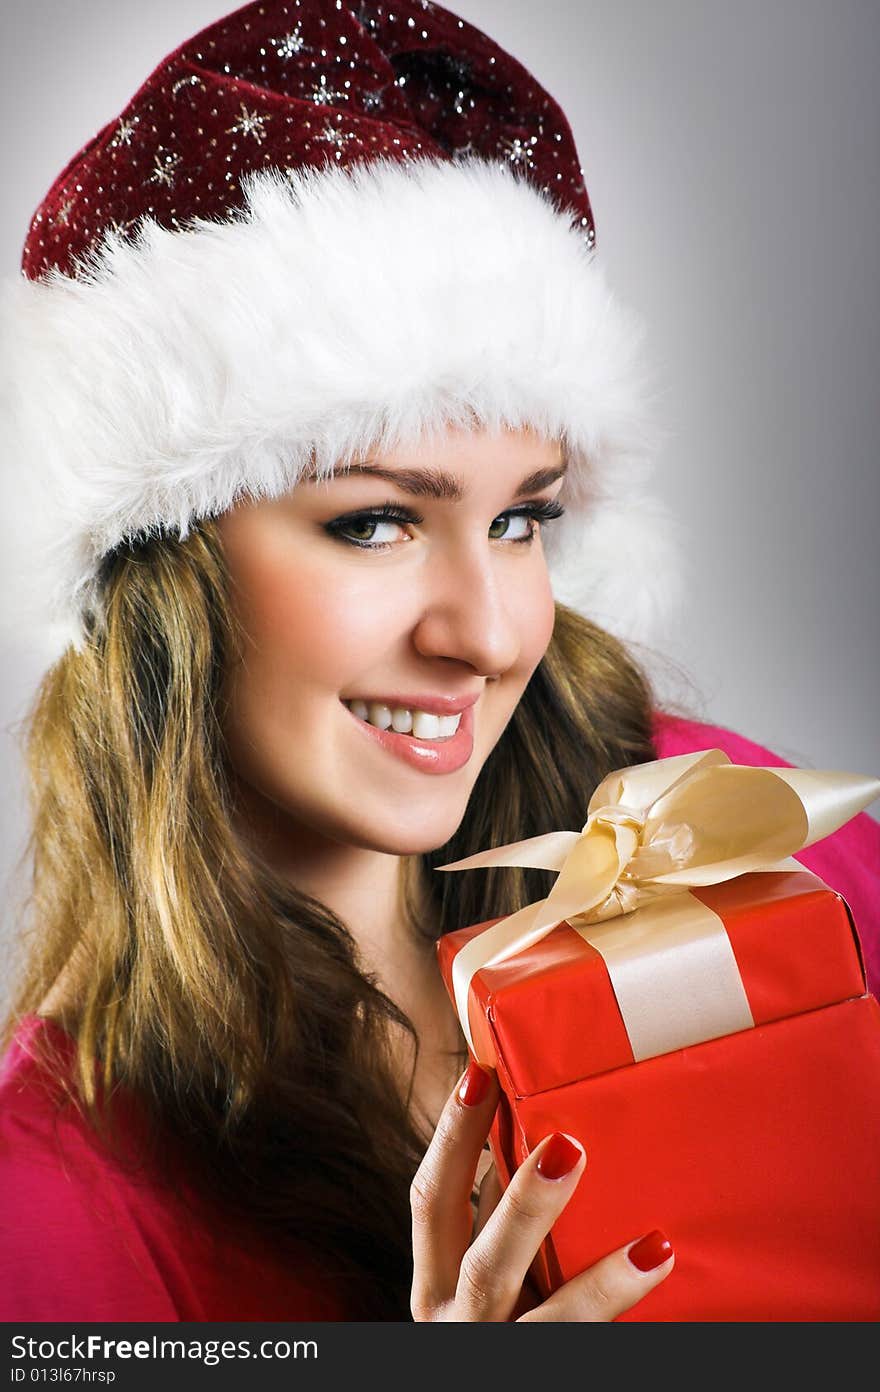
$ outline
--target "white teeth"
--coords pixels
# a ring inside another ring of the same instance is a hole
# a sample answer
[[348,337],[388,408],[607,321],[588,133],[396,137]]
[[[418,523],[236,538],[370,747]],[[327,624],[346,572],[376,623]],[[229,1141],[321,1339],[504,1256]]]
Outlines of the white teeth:
[[421,739],[437,739],[440,734],[440,717],[435,714],[419,711],[414,711],[412,721],[412,732],[415,737]]
[[[376,727],[382,729],[388,729],[392,723],[392,712],[387,705],[380,703],[371,703],[365,714],[360,717]],[[363,701],[358,703],[358,705],[364,705]],[[358,711],[354,712],[359,715]],[[352,708],[354,709],[354,702]]]
[[368,703],[360,699],[355,699],[345,703],[356,717],[380,729],[393,729],[396,733],[411,734],[416,738],[427,740],[441,740],[449,738],[457,732],[461,719],[461,714],[441,716],[429,712],[404,708],[390,708],[387,704],[374,702]]

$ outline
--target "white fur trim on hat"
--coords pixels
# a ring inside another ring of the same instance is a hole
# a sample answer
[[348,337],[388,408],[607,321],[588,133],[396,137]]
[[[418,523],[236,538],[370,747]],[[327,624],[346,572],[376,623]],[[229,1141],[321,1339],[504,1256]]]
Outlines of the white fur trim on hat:
[[185,535],[194,520],[225,511],[240,495],[274,496],[291,488],[309,465],[328,473],[363,454],[414,442],[446,425],[531,428],[564,440],[571,463],[561,496],[568,514],[548,528],[545,540],[555,595],[625,638],[648,639],[677,589],[669,517],[644,494],[654,436],[645,419],[645,375],[638,365],[641,325],[612,298],[600,267],[578,231],[538,190],[501,163],[382,160],[367,164],[255,175],[248,184],[246,208],[234,218],[171,231],[146,221],[133,241],[110,234],[98,255],[73,278],[56,273],[39,282],[20,279],[6,288],[2,396],[3,619],[8,626],[39,630],[50,658],[81,637],[80,614],[94,602],[99,559],[126,537],[162,525]]

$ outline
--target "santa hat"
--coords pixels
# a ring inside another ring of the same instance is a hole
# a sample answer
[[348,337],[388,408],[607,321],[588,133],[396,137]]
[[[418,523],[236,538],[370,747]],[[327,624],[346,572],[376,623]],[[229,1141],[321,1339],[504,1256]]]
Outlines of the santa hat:
[[648,639],[677,591],[668,516],[646,493],[653,433],[648,424],[640,322],[613,298],[595,254],[592,213],[573,137],[561,109],[524,68],[486,36],[438,5],[415,0],[360,5],[333,0],[257,0],[193,37],[158,66],[123,111],[70,161],[35,212],[23,252],[23,275],[6,289],[2,383],[4,605],[6,621],[37,636],[49,660],[83,636],[83,614],[98,607],[101,560],[125,539],[163,531],[184,537],[195,521],[222,512],[242,496],[275,496],[293,486],[308,467],[332,472],[364,454],[416,441],[447,425],[531,428],[563,442],[570,464],[561,495],[568,513],[544,534],[555,596],[627,639]]

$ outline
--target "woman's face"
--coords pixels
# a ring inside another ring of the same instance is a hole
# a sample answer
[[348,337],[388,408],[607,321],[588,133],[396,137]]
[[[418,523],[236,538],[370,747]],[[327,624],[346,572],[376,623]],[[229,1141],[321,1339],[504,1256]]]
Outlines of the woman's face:
[[227,735],[231,762],[251,813],[263,810],[294,837],[297,827],[323,839],[399,855],[420,853],[444,844],[458,827],[481,767],[499,739],[552,635],[554,607],[542,545],[540,508],[551,527],[564,468],[560,446],[526,431],[484,432],[449,431],[438,443],[376,455],[328,481],[305,480],[279,499],[242,502],[217,520],[233,584],[233,602],[246,636],[244,661],[230,673]]

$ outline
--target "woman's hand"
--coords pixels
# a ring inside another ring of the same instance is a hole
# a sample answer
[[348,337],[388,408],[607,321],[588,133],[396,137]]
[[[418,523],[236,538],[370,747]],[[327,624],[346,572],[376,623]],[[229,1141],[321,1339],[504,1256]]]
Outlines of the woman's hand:
[[545,1236],[570,1199],[585,1169],[586,1157],[581,1146],[559,1132],[544,1138],[518,1170],[503,1195],[493,1166],[482,1179],[476,1223],[470,1201],[478,1163],[500,1095],[495,1075],[472,1063],[443,1109],[434,1136],[411,1185],[414,1267],[411,1309],[414,1321],[573,1321],[608,1322],[633,1306],[670,1273],[674,1263],[671,1245],[659,1232],[625,1245],[565,1284],[543,1303],[527,1282],[527,1272]]

